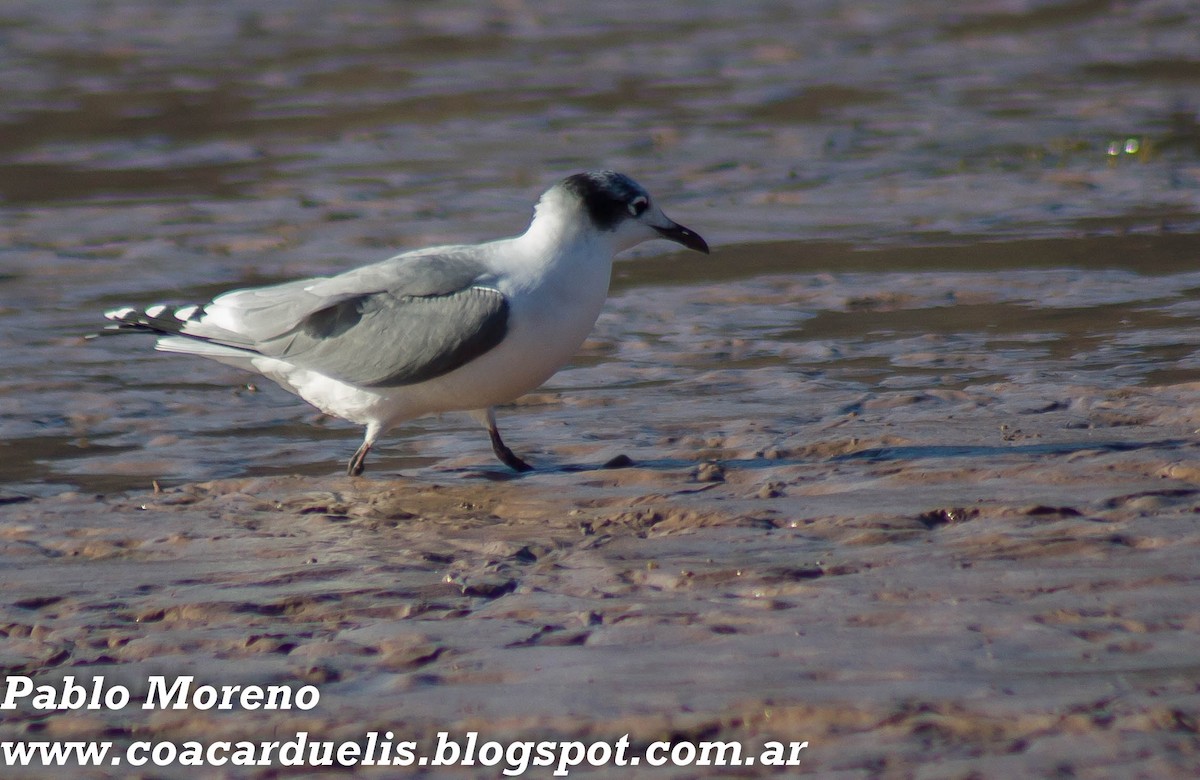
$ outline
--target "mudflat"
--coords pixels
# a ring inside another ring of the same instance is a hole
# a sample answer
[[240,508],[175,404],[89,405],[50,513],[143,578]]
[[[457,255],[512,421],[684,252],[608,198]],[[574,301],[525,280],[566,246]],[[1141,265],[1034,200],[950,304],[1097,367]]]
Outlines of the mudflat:
[[[538,739],[739,740],[749,748],[771,739],[809,741],[801,766],[824,776],[903,775],[921,772],[1007,774],[1186,775],[1198,766],[1195,678],[1200,606],[1195,566],[1200,487],[1191,417],[1177,410],[1200,386],[1101,394],[1077,387],[1013,414],[1029,398],[1000,385],[981,390],[881,394],[834,419],[803,424],[783,443],[755,419],[732,420],[696,454],[696,441],[660,442],[626,468],[564,467],[513,479],[492,471],[412,476],[232,479],[109,496],[69,493],[7,505],[3,535],[4,603],[0,609],[4,671],[48,685],[67,674],[127,686],[136,704],[116,710],[41,712],[24,705],[4,715],[3,739],[269,740],[304,730],[314,739],[363,740],[371,730],[432,746],[439,730],[503,741]],[[193,675],[197,685],[312,685],[321,698],[311,711],[141,710],[148,679]],[[959,421],[951,438],[937,422],[949,414]],[[695,769],[667,768],[661,776],[691,776]]]
[[[298,734],[360,746],[453,739],[628,741],[636,753],[657,741],[807,742],[790,771],[825,777],[1200,777],[1197,548],[1200,541],[1200,265],[1200,157],[1194,3],[1146,3],[608,3],[180,2],[74,0],[0,7],[0,669],[14,708],[0,710],[0,742],[287,742]],[[628,172],[714,247],[707,258],[648,244],[618,261],[607,308],[579,356],[544,387],[498,413],[506,442],[538,469],[517,479],[492,461],[485,433],[457,416],[415,421],[382,440],[361,480],[338,475],[362,434],[249,375],[209,362],[153,353],[148,339],[85,339],[113,306],[203,301],[224,290],[341,271],[417,247],[493,239],[523,230],[536,195],[568,174],[600,167]],[[304,776],[276,761],[259,766],[95,766],[74,776]],[[634,768],[648,777],[753,776],[784,771],[758,766]],[[186,706],[142,708],[145,703],[187,678]],[[61,709],[70,678],[101,706]],[[458,774],[494,778],[501,768],[474,764]],[[297,706],[262,707],[286,687]],[[629,776],[612,762],[588,776]]]

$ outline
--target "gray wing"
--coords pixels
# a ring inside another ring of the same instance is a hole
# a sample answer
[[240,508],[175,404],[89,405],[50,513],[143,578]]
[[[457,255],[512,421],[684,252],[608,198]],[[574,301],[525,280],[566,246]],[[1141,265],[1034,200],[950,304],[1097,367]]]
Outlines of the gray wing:
[[347,299],[306,316],[292,331],[256,345],[260,354],[283,359],[301,368],[307,368],[351,384],[368,387],[394,387],[426,381],[458,368],[500,344],[506,334],[509,308],[504,296],[495,289],[472,286],[449,294],[428,296],[411,296],[382,292]]
[[509,307],[504,296],[490,285],[494,282],[475,247],[446,247],[406,254],[331,277],[323,277],[226,293],[180,317],[177,309],[168,316],[137,314],[123,318],[129,327],[167,334],[159,343],[159,349],[237,359],[263,354],[357,386],[390,387],[422,382],[454,370],[498,345],[507,331]]
[[339,303],[373,293],[389,292],[399,296],[418,297],[448,295],[485,280],[487,271],[477,258],[478,250],[474,247],[440,247],[401,255],[330,277],[318,277],[264,287],[232,291],[219,296],[205,307],[205,312],[212,322],[242,336],[251,343],[267,340],[296,328],[306,317]]

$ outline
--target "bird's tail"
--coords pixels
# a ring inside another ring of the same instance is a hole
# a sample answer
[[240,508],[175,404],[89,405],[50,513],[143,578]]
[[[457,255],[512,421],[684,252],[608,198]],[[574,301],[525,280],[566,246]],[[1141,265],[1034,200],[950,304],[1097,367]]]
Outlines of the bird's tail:
[[160,351],[193,354],[216,359],[243,360],[258,354],[244,338],[206,323],[201,332],[197,332],[205,314],[205,306],[193,304],[179,306],[158,304],[142,309],[128,306],[108,311],[103,314],[110,322],[103,330],[89,337],[135,333],[150,333],[159,336],[155,348]]
[[104,317],[112,323],[95,335],[110,335],[126,333],[154,333],[162,335],[175,335],[181,333],[189,321],[200,321],[204,312],[204,307],[199,305],[172,306],[165,304],[157,304],[143,309],[124,307],[105,312]]

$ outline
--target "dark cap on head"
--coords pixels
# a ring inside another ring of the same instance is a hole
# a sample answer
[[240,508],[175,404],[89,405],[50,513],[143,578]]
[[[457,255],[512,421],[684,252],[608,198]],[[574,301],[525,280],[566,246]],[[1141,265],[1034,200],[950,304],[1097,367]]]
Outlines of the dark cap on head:
[[693,231],[669,219],[658,209],[651,209],[650,196],[642,187],[626,175],[609,170],[578,173],[566,178],[560,186],[580,199],[592,222],[598,230],[614,231],[626,220],[635,220],[655,231],[661,237],[697,251],[708,253],[709,249],[704,239]]
[[607,170],[585,172],[572,175],[562,182],[562,186],[579,196],[594,224],[599,228],[605,230],[612,230],[624,219],[630,217],[629,204],[639,196],[648,199],[649,196],[642,187],[626,175]]

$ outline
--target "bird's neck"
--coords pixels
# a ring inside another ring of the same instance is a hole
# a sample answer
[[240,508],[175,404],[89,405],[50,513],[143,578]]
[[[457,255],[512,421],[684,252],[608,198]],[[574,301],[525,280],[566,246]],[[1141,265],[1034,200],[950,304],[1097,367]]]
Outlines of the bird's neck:
[[577,218],[556,219],[557,212],[548,213],[540,212],[524,234],[508,240],[511,251],[498,253],[514,262],[507,269],[508,284],[516,288],[530,290],[537,289],[555,299],[561,298],[567,304],[597,311],[607,293],[615,251],[611,233],[598,231]]
[[588,221],[575,214],[556,209],[546,209],[540,203],[535,217],[526,232],[512,240],[521,248],[521,255],[541,266],[555,266],[577,262],[593,263],[611,258],[617,251],[610,232],[596,230]]

